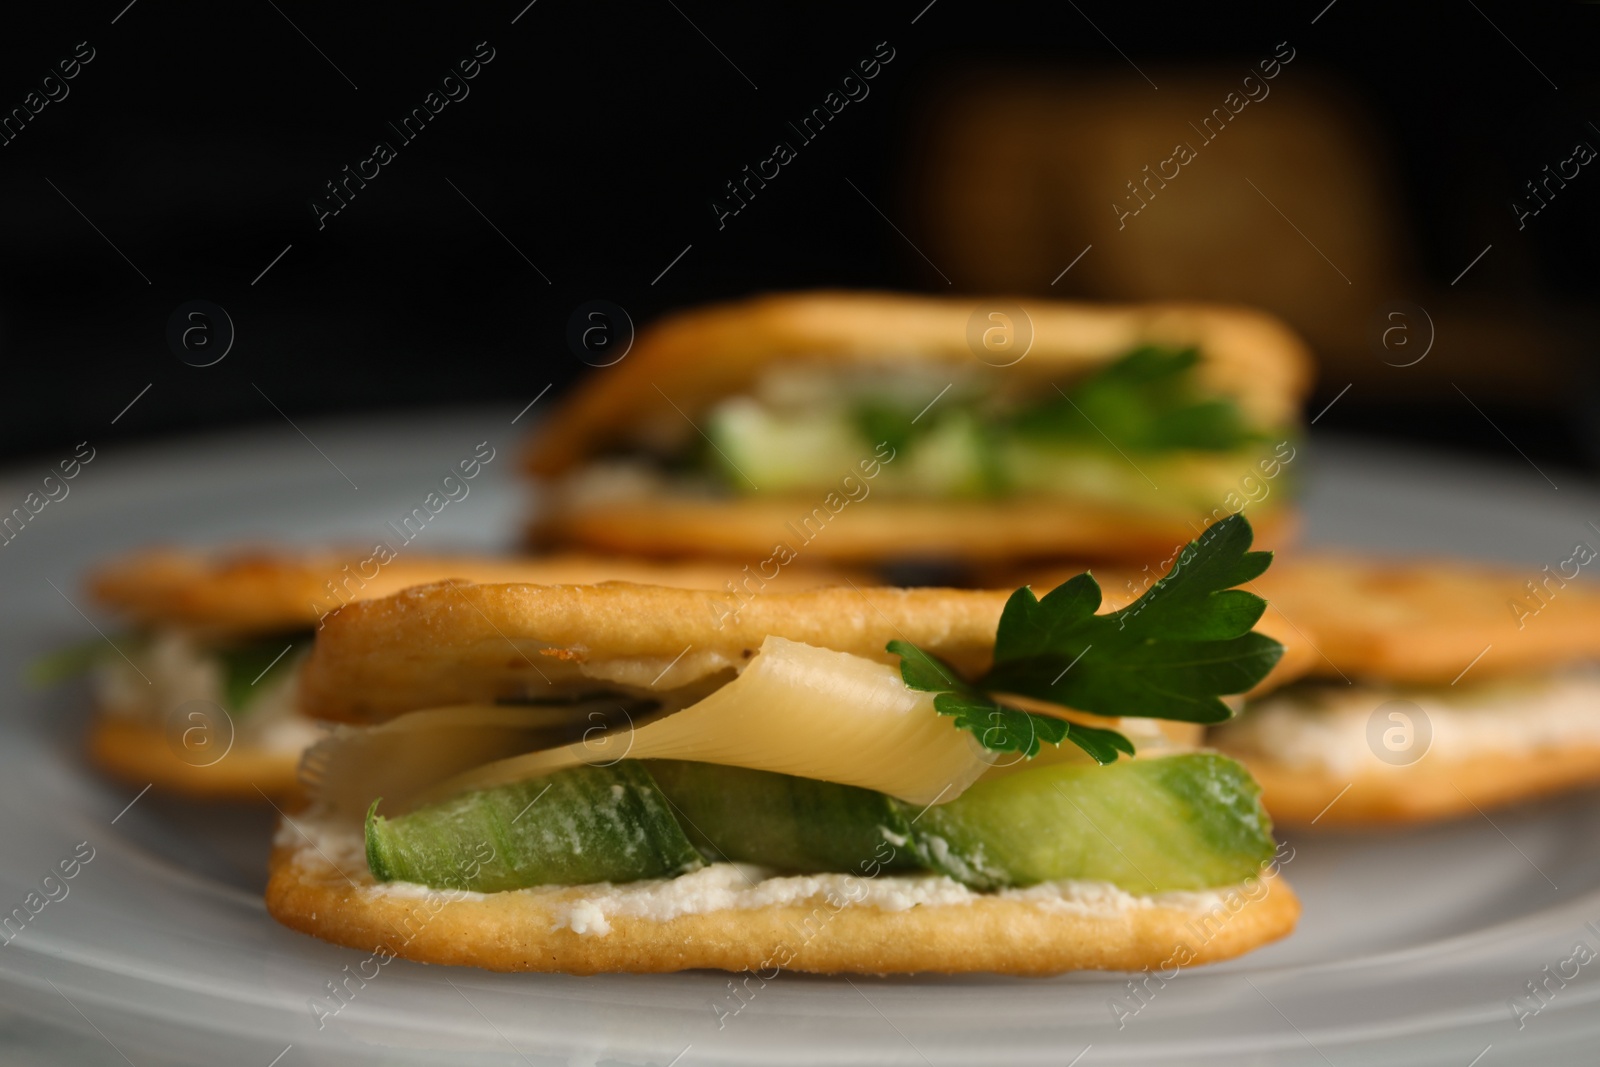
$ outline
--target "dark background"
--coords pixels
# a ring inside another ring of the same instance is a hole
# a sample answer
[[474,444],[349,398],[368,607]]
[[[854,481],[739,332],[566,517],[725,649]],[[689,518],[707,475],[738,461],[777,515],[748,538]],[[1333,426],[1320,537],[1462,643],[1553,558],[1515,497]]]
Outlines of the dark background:
[[[584,300],[610,299],[643,323],[672,306],[775,288],[846,285],[947,292],[941,278],[860,194],[907,228],[914,151],[932,99],[986,68],[1131,71],[1107,36],[1141,65],[1252,62],[1291,36],[1302,64],[1342,83],[1374,117],[1401,184],[1401,207],[1430,283],[1443,288],[1484,244],[1516,251],[1486,258],[1456,288],[1469,293],[1522,293],[1583,305],[1597,291],[1600,175],[1582,174],[1532,227],[1518,233],[1508,202],[1582,130],[1600,147],[1594,59],[1600,4],[1520,5],[1486,1],[1401,6],[1354,0],[1288,5],[977,4],[969,0],[830,6],[707,5],[703,0],[468,5],[311,5],[298,0],[225,5],[119,0],[8,17],[0,43],[0,111],[12,108],[83,40],[97,55],[0,155],[0,353],[10,388],[0,426],[0,452],[51,456],[84,437],[99,442],[247,423],[340,412],[498,400],[517,406],[587,370],[565,344],[566,320]],[[720,232],[709,201],[882,40],[897,52],[861,106],[851,108]],[[1390,403],[1369,391],[1343,399],[1319,428],[1408,436],[1509,457],[1506,441],[1458,401]],[[1536,402],[1480,396],[1485,412],[1531,456],[1593,467],[1589,391],[1582,378]],[[212,367],[188,367],[166,344],[168,316],[194,298],[224,306],[238,333],[230,354]],[[483,40],[496,57],[410,145],[388,130]],[[399,155],[320,231],[309,203],[382,137]],[[1323,380],[1311,411],[1332,400],[1339,383]]]

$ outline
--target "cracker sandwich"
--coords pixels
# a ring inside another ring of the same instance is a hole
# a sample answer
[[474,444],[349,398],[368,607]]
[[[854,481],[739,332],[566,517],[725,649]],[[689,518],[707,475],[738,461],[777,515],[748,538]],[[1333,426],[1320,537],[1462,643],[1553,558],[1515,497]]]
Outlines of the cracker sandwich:
[[425,586],[344,607],[319,634],[302,674],[302,704],[312,715],[344,722],[305,755],[309,807],[281,822],[272,859],[266,906],[285,925],[368,953],[507,971],[654,972],[699,968],[861,973],[982,971],[1023,974],[1181,966],[1229,958],[1289,933],[1298,915],[1254,781],[1236,761],[1194,746],[1199,729],[1232,713],[1220,696],[1252,690],[1278,663],[1282,646],[1253,629],[1264,602],[1234,587],[1259,575],[1270,554],[1250,551],[1251,527],[1237,516],[1213,525],[1134,606],[1103,613],[1096,579],[1084,573],[1051,593],[848,586],[759,596],[724,615],[701,592],[632,584]]
[[1250,503],[1263,539],[1281,541],[1291,518],[1299,410],[1311,382],[1309,354],[1290,330],[1262,312],[1203,305],[1095,305],[1026,300],[1018,303],[857,292],[818,292],[769,296],[679,313],[643,331],[623,361],[592,374],[544,424],[526,455],[526,468],[548,487],[534,532],[544,542],[651,555],[804,556],[869,564],[927,560],[973,565],[1031,558],[1144,559]]

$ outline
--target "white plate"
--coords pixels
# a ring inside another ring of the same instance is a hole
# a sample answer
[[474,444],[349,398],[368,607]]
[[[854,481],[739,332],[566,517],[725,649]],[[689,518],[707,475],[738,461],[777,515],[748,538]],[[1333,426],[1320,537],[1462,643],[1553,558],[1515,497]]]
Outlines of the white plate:
[[[918,1063],[1450,1064],[1593,1063],[1600,1031],[1600,959],[1587,964],[1519,1025],[1510,1003],[1582,943],[1600,947],[1600,810],[1591,794],[1425,830],[1374,836],[1296,834],[1287,874],[1306,904],[1302,927],[1287,941],[1226,965],[1188,970],[1159,988],[1119,1029],[1112,1001],[1130,1006],[1127,976],[1077,975],[1051,980],[956,978],[839,980],[784,974],[759,989],[736,1015],[727,975],[586,978],[499,974],[391,962],[319,1030],[310,1004],[365,957],[277,927],[259,902],[270,822],[261,812],[158,799],[97,779],[79,764],[82,691],[30,692],[19,679],[24,664],[54,647],[94,635],[87,621],[49,582],[78,602],[81,570],[99,556],[160,538],[204,545],[249,537],[366,543],[420,503],[436,480],[486,438],[499,452],[466,499],[448,506],[417,541],[418,549],[511,544],[523,506],[514,478],[510,410],[303,427],[327,458],[288,428],[142,448],[108,446],[14,541],[0,548],[0,661],[9,691],[0,744],[0,916],[18,906],[84,840],[95,856],[0,952],[0,1045],[8,1060],[86,1064],[527,1063],[531,1064]],[[1600,498],[1567,472],[1551,471],[1560,491],[1520,461],[1497,468],[1319,440],[1308,508],[1313,542],[1516,558],[1533,569],[1566,558],[1600,513]],[[19,504],[45,473],[42,465],[0,478],[0,511]]]

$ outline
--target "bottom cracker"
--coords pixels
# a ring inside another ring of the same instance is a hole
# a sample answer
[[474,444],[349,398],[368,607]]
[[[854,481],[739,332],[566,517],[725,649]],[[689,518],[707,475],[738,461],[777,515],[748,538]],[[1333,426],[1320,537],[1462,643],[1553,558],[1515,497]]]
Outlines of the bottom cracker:
[[297,771],[299,752],[257,748],[235,742],[226,755],[208,766],[195,766],[176,756],[162,728],[102,712],[91,721],[86,741],[90,761],[103,772],[132,785],[153,785],[157,790],[199,798],[260,800],[263,793],[270,798],[294,798],[298,793]]
[[1318,768],[1281,764],[1253,751],[1232,751],[1224,743],[1217,748],[1245,764],[1262,787],[1262,799],[1275,824],[1293,826],[1341,826],[1406,825],[1479,814],[1489,809],[1589,785],[1600,785],[1600,747],[1584,746],[1540,750],[1523,754],[1490,753],[1446,762],[1427,756],[1412,765],[1366,769],[1353,778]]
[[[989,564],[1031,557],[1052,559],[1108,556],[1129,560],[1160,560],[1197,536],[1204,514],[1157,516],[1049,497],[987,501],[981,503],[890,499],[834,516],[805,497],[702,499],[663,495],[585,504],[553,512],[530,529],[531,540],[655,558],[732,556],[740,559],[776,553],[776,542],[787,544],[793,553],[832,563],[869,564],[883,561],[930,560]],[[1257,548],[1284,547],[1295,539],[1298,515],[1290,508],[1253,509]]]

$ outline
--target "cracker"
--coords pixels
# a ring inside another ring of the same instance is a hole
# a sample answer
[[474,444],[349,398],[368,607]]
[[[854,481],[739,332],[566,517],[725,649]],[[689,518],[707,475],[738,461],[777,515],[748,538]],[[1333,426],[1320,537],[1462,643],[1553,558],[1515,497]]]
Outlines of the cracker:
[[[994,638],[1010,590],[904,589],[850,585],[792,593],[765,593],[742,600],[730,595],[615,582],[589,586],[470,585],[451,582],[413,588],[391,597],[359,602],[329,618],[302,670],[299,698],[306,713],[319,718],[359,722],[380,720],[412,710],[517,698],[578,684],[599,689],[605,679],[639,689],[667,690],[706,680],[739,667],[769,636],[778,636],[892,664],[899,662],[885,647],[893,639],[907,640],[940,657],[970,678],[992,665]],[[1291,678],[1308,659],[1297,644],[1294,653],[1256,691]]]
[[[1600,658],[1600,591],[1579,580],[1545,589],[1537,616],[1518,615],[1511,602],[1536,607],[1526,585],[1538,572],[1480,563],[1439,559],[1380,559],[1328,552],[1278,560],[1255,585],[1277,611],[1315,646],[1309,673],[1325,678],[1356,681],[1371,678],[1402,685],[1464,685],[1499,676],[1536,673]],[[1453,817],[1600,782],[1600,748],[1582,745],[1446,759],[1433,754],[1405,766],[1369,766],[1353,778],[1318,767],[1291,766],[1254,749],[1230,748],[1228,730],[1211,731],[1210,741],[1246,763],[1263,786],[1263,798],[1274,818],[1286,824],[1359,825],[1414,823]]]
[[150,786],[158,791],[197,798],[260,801],[263,794],[278,801],[295,798],[299,792],[297,773],[300,753],[252,746],[237,741],[224,757],[209,766],[194,766],[176,757],[161,727],[152,726],[119,715],[100,713],[91,721],[85,743],[90,761],[100,770],[134,787]]
[[[764,494],[724,499],[688,499],[664,493],[644,497],[564,502],[532,527],[533,540],[656,557],[717,556],[736,558],[764,556],[782,543],[804,558],[835,563],[868,564],[888,559],[924,559],[982,565],[1033,557],[1058,559],[1114,553],[1118,558],[1163,558],[1173,546],[1194,539],[1202,513],[1155,515],[1131,509],[1053,497],[993,499],[977,503],[883,497],[831,514],[815,499]],[[1298,513],[1284,505],[1251,510],[1263,545],[1292,542]]]
[[1539,571],[1450,559],[1381,559],[1332,552],[1281,557],[1252,587],[1266,597],[1288,623],[1306,633],[1318,653],[1312,671],[1319,676],[1425,684],[1450,683],[1471,668],[1466,679],[1530,672],[1600,657],[1600,591],[1581,579],[1543,592],[1545,607],[1534,616],[1519,616],[1512,602],[1537,607],[1526,586]]
[[804,360],[825,364],[905,364],[977,366],[1001,379],[1008,374],[1071,376],[1102,366],[1142,343],[1198,344],[1203,356],[1200,373],[1207,386],[1235,398],[1249,417],[1269,426],[1294,422],[1311,381],[1312,363],[1305,345],[1279,320],[1254,310],[1199,304],[1096,305],[1018,298],[1033,327],[1033,342],[1023,361],[1011,368],[987,368],[977,360],[966,338],[973,312],[1002,302],[969,298],[937,298],[873,292],[812,292],[768,296],[681,312],[642,330],[624,361],[593,374],[553,413],[530,446],[524,461],[531,472],[548,477],[571,469],[618,437],[619,430],[664,425],[677,435],[694,432],[661,396],[663,392],[690,418],[721,398],[744,391],[770,362]]
[[797,903],[686,914],[663,920],[627,915],[608,915],[609,934],[580,934],[560,925],[565,907],[584,890],[522,890],[452,899],[422,892],[403,895],[378,890],[360,860],[337,870],[304,839],[274,850],[265,902],[273,917],[291,928],[355,949],[425,962],[499,970],[590,974],[610,972],[658,973],[700,968],[753,971],[770,979],[774,967],[801,972],[878,974],[928,972],[1045,975],[1080,969],[1138,970],[1171,968],[1181,947],[1190,950],[1186,965],[1228,959],[1289,934],[1299,916],[1299,903],[1282,876],[1265,877],[1233,890],[1229,905],[1192,894],[1173,894],[1133,910],[1070,909],[990,895],[962,904],[926,904],[896,912],[863,903],[838,907],[821,897]]
[[1362,826],[1414,824],[1458,817],[1479,817],[1484,810],[1600,783],[1600,746],[1574,746],[1544,749],[1514,756],[1494,752],[1448,761],[1430,755],[1410,765],[1369,767],[1352,779],[1321,768],[1286,765],[1254,751],[1230,751],[1224,741],[1219,749],[1244,763],[1262,786],[1262,800],[1276,823],[1287,826]]
[[792,593],[764,593],[742,600],[732,595],[614,582],[588,586],[474,585],[453,582],[413,588],[388,598],[358,602],[330,617],[302,671],[301,702],[308,713],[321,718],[368,721],[418,709],[536,694],[546,687],[605,678],[640,688],[672,689],[734,669],[773,635],[893,663],[885,645],[894,638],[909,640],[946,659],[962,672],[979,672],[990,663],[997,625],[1008,591],[839,587]]
[[[401,555],[380,565],[368,549],[297,551],[265,548],[236,550],[220,554],[174,549],[145,550],[122,557],[98,568],[89,579],[90,592],[98,601],[141,626],[177,626],[219,634],[240,635],[310,627],[325,614],[354,599],[389,595],[410,586],[452,578],[481,582],[523,582],[573,584],[619,579],[690,588],[720,588],[741,574],[720,562],[661,564],[590,554],[560,554],[532,557]],[[840,580],[839,576],[794,564],[779,575],[779,587],[796,589]]]

